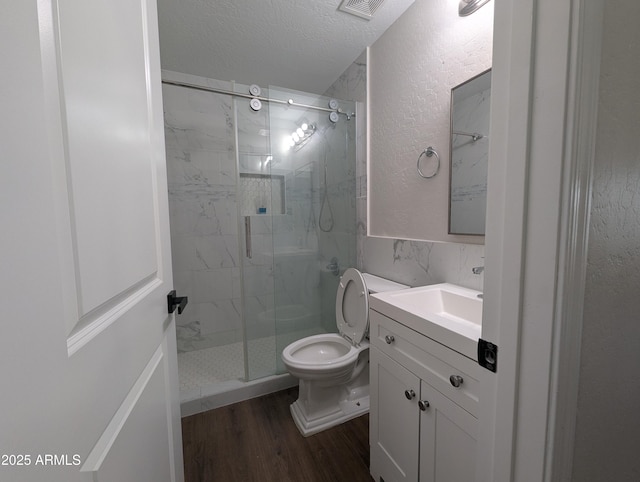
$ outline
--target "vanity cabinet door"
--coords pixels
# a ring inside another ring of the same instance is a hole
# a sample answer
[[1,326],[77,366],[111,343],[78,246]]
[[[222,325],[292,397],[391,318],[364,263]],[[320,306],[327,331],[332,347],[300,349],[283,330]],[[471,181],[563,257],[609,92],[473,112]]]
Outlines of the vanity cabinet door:
[[452,482],[471,481],[475,480],[477,429],[477,419],[445,396],[430,385],[422,381],[420,396],[420,460],[419,464],[420,482]]
[[382,478],[385,482],[418,481],[419,414],[417,404],[420,394],[420,379],[415,375],[375,348],[371,350],[370,359],[371,404],[370,417],[371,474],[376,482]]

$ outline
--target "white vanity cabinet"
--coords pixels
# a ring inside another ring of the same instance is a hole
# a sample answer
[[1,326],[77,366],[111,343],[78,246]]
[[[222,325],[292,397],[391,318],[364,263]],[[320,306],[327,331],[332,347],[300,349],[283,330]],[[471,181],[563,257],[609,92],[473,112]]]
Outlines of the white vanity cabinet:
[[376,482],[468,482],[475,480],[478,386],[481,370],[477,362],[452,350],[422,334],[375,311],[370,310],[370,381],[371,397],[370,416],[371,474]]

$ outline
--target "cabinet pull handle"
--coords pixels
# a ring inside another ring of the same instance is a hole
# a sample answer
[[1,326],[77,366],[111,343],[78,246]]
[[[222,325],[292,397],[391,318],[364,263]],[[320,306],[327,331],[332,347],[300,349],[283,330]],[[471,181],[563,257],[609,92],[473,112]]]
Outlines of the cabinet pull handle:
[[463,377],[462,377],[458,375],[451,375],[449,379],[452,386],[459,388],[463,383]]
[[392,335],[386,335],[385,338],[385,342],[388,344],[392,344],[395,340],[394,336]]
[[405,397],[409,400],[411,400],[415,397],[415,393],[413,389],[409,390],[405,390],[404,395],[405,393]]
[[421,411],[426,411],[430,406],[430,405],[429,401],[425,400],[420,400],[418,403],[418,405]]

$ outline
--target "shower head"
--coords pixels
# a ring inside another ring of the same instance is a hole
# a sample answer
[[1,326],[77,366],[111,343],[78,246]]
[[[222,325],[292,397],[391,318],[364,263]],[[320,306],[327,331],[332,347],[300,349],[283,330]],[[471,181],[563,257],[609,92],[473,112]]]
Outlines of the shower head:
[[487,3],[490,0],[460,0],[459,7],[459,15],[461,17],[470,15]]

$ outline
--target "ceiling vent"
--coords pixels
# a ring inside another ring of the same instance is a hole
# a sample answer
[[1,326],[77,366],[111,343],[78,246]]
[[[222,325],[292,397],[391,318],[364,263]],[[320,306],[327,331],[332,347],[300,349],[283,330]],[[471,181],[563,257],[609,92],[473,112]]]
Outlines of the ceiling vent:
[[386,0],[343,0],[338,9],[339,10],[365,19],[370,20],[378,9],[384,2]]

